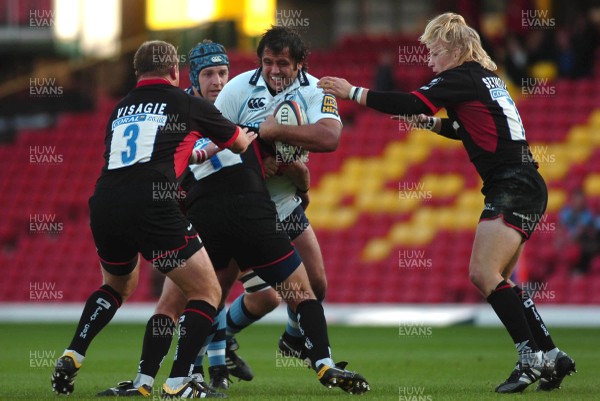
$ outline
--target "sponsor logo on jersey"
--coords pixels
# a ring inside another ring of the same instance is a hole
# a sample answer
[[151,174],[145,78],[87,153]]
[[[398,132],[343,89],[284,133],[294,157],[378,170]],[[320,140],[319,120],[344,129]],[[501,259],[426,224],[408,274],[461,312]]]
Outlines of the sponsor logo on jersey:
[[425,85],[421,87],[420,86],[420,90],[427,90],[442,81],[442,78],[438,77],[439,78],[434,78],[432,81]]
[[336,115],[334,116],[339,117],[337,102],[336,98],[332,95],[325,95],[323,98],[321,112]]
[[486,203],[484,209],[485,210],[494,211],[496,210],[494,206],[490,203]]
[[256,111],[264,109],[266,104],[266,98],[262,97],[258,98],[250,98],[247,103],[247,107],[252,111]]
[[509,92],[507,90],[499,88],[490,89],[490,97],[495,100],[503,97],[510,98]]

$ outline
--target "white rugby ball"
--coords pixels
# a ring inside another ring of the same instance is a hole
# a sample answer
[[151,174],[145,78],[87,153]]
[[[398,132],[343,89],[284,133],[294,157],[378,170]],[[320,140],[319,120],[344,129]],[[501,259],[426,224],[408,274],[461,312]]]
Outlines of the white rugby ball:
[[[286,125],[293,125],[297,126],[307,124],[308,120],[304,111],[297,102],[290,100],[286,100],[277,105],[273,114],[275,119],[279,124]],[[301,147],[287,144],[280,141],[274,141],[277,164],[290,164],[297,160],[305,162],[308,160],[308,152]]]

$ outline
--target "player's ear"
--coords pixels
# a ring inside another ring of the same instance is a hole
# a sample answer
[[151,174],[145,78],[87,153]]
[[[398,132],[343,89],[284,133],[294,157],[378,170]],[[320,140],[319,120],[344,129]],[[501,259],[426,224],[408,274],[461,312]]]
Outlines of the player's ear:
[[179,73],[178,64],[172,65],[174,66],[169,67],[169,75],[172,80],[178,80],[179,76]]
[[459,57],[460,59],[461,51],[462,49],[459,47],[455,47],[453,50],[454,55],[454,59],[457,60]]

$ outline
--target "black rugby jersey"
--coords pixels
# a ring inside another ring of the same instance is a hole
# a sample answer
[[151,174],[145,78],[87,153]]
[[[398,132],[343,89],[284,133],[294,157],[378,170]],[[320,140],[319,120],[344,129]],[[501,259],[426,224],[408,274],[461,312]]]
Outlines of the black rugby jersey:
[[187,192],[186,203],[188,208],[197,198],[207,196],[254,192],[269,194],[265,183],[264,172],[260,147],[256,139],[242,155],[235,155],[240,157],[240,163],[230,165],[214,166],[215,163],[219,163],[219,159],[214,157],[202,163],[211,165],[212,172],[207,175],[195,175],[193,166],[188,167],[187,172],[184,176],[181,186]]
[[224,118],[218,110],[209,102],[189,95],[179,88],[171,85],[167,80],[158,78],[139,81],[136,87],[115,107],[107,124],[105,142],[105,163],[99,181],[108,185],[112,178],[116,179],[123,173],[131,169],[152,169],[162,174],[171,181],[176,181],[183,173],[188,165],[188,160],[197,139],[206,136],[221,147],[231,146],[239,133],[237,126]]
[[434,114],[441,108],[446,108],[449,119],[442,119],[442,130],[439,135],[461,140],[472,162],[484,182],[498,169],[510,165],[529,165],[538,168],[525,137],[525,131],[514,102],[507,91],[505,83],[496,75],[475,62],[467,62],[459,66],[440,73],[430,82],[412,93],[367,91],[367,106],[386,113],[403,115]]
[[[181,184],[182,189],[186,191],[185,206],[189,207],[197,198],[207,196],[253,192],[268,193],[264,180],[264,170],[262,166],[262,149],[259,145],[260,139],[256,139],[243,154],[234,154],[226,149],[201,164],[188,166]],[[195,148],[201,149],[209,144],[209,140],[201,139],[196,141]],[[192,86],[184,89],[189,95],[194,96]],[[258,128],[250,127],[245,127],[252,131],[258,132]]]
[[502,166],[520,164],[532,164],[537,166],[530,152],[522,122],[516,107],[507,90],[506,84],[495,74],[475,62],[467,62],[459,66],[440,73],[431,82],[411,93],[423,101],[433,115],[442,107],[446,108],[450,124],[445,124],[446,129],[452,127],[458,139],[462,140],[470,158],[484,182],[495,171]]

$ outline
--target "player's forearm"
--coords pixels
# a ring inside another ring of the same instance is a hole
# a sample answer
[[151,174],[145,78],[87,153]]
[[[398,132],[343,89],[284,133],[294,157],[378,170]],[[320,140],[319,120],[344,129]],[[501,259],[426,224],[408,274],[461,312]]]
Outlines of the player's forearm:
[[306,165],[302,162],[298,160],[288,165],[284,172],[284,173],[292,182],[300,192],[307,192],[310,188],[310,173]]
[[244,153],[254,140],[257,136],[257,134],[247,128],[238,127],[237,133],[233,140],[226,146],[228,149],[235,153]]
[[405,115],[430,114],[431,111],[419,98],[412,94],[404,92],[384,92],[368,90],[365,90],[362,94],[360,102],[368,107],[388,114]]
[[435,124],[438,126],[439,124],[439,129],[434,130],[434,132],[436,132],[440,135],[451,139],[460,140],[460,138],[454,129],[452,125],[452,121],[448,118],[440,118],[440,123]]
[[217,145],[210,141],[207,145],[200,149],[194,149],[189,159],[188,164],[199,164],[211,158],[223,149],[219,148]]
[[302,126],[296,126],[280,125],[274,130],[270,139],[274,141],[277,140],[292,145],[299,146],[306,150],[313,152],[331,152],[336,150],[338,145],[341,132],[341,124],[336,120],[331,119],[331,123],[327,123],[322,120],[316,123]]

